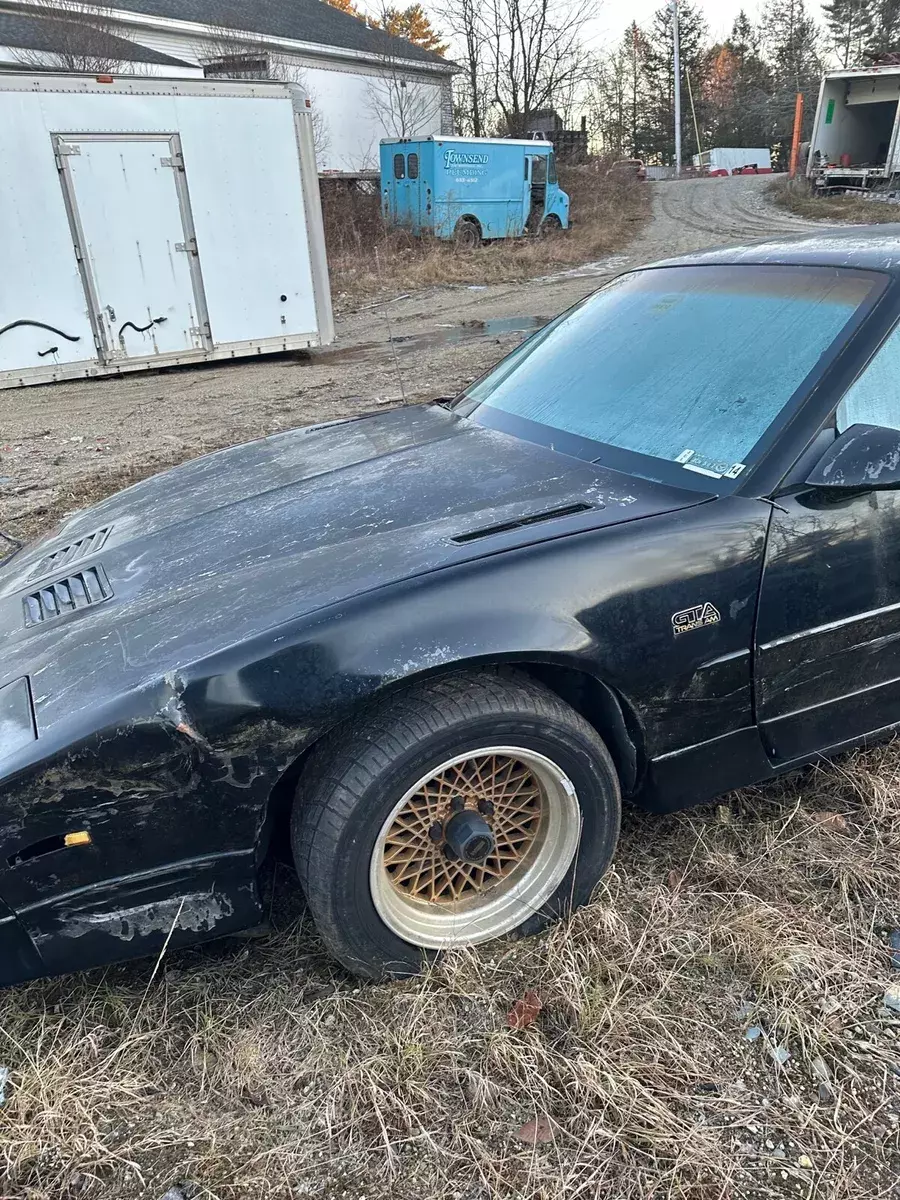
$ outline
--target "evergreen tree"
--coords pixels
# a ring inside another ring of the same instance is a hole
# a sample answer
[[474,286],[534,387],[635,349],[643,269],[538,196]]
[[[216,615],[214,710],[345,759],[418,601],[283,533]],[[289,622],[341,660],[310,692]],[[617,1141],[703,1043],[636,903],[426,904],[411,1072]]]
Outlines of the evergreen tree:
[[875,0],[872,31],[866,49],[866,58],[871,62],[889,60],[900,53],[900,0]]
[[[660,158],[665,163],[673,163],[675,155],[674,120],[674,46],[673,17],[671,6],[667,4],[656,12],[646,36],[647,46],[645,73],[649,95],[646,128],[639,136],[641,158]],[[684,161],[689,162],[691,154],[697,150],[687,82],[688,75],[695,100],[701,96],[708,62],[706,21],[693,0],[679,0],[679,31],[682,74],[682,141]]]
[[599,137],[604,152],[619,157],[640,157],[646,138],[648,90],[645,70],[648,48],[645,34],[634,21],[627,29],[615,49],[598,58],[587,100],[591,115],[593,130]]
[[722,45],[712,48],[704,93],[704,109],[710,145],[758,147],[769,146],[769,104],[772,87],[771,73],[761,54],[759,32],[742,10],[736,18],[730,35]]
[[841,66],[846,68],[860,65],[873,35],[876,18],[875,5],[877,0],[824,0],[822,7],[827,28],[833,40],[834,51]]
[[820,30],[806,8],[805,0],[770,0],[763,17],[767,56],[773,79],[768,121],[769,133],[768,143],[777,150],[781,166],[785,166],[792,137],[796,94],[800,91],[804,97],[804,122],[801,137],[808,137],[814,115],[823,64],[820,51]]
[[763,23],[770,64],[777,84],[794,88],[795,93],[803,90],[812,78],[819,78],[822,65],[819,46],[820,35],[814,19],[809,14],[804,0],[770,0],[765,10]]

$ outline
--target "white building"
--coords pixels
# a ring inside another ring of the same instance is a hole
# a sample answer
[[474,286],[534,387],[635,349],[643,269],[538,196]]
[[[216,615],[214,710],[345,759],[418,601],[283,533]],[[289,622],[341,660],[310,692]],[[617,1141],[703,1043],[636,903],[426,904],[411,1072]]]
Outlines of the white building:
[[421,137],[452,133],[452,63],[405,40],[368,27],[366,23],[319,0],[113,0],[108,8],[81,0],[61,0],[51,11],[46,0],[0,0],[0,69],[73,69],[94,72],[97,61],[109,61],[110,72],[177,77],[273,78],[303,84],[314,104],[318,168],[328,171],[378,169],[378,144],[383,137]]

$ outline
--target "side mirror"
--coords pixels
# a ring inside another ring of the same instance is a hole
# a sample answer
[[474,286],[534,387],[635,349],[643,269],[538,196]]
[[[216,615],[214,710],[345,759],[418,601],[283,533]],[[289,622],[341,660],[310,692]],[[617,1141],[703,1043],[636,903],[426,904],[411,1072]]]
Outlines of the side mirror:
[[879,426],[856,424],[837,437],[806,479],[808,485],[823,488],[849,490],[874,490],[900,487],[900,431]]

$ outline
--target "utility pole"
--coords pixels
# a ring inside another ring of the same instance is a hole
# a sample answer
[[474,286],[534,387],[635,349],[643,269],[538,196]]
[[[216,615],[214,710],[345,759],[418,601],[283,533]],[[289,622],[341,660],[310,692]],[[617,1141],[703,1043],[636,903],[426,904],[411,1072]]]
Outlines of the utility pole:
[[682,170],[681,110],[681,80],[680,57],[679,20],[678,0],[671,0],[673,27],[674,59],[674,100],[676,177],[680,177]]

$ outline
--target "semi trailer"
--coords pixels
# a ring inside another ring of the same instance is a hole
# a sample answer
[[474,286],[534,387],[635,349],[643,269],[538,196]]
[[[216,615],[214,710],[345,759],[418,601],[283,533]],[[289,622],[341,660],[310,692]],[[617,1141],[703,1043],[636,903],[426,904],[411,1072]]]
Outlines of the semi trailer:
[[807,161],[807,175],[813,185],[819,190],[887,190],[896,185],[900,174],[900,147],[898,143],[898,101],[900,97],[900,64],[828,71],[822,80]]

